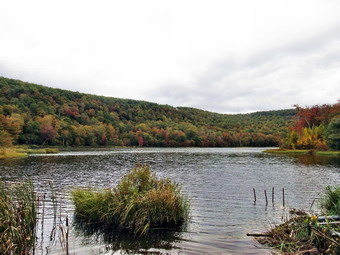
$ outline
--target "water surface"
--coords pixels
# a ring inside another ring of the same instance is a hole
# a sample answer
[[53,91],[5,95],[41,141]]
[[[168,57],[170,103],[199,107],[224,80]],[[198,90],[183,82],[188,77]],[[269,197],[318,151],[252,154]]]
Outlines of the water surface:
[[[128,149],[96,149],[68,151],[53,155],[32,155],[24,159],[0,161],[0,179],[8,181],[14,181],[31,178],[41,194],[49,191],[48,183],[52,181],[57,193],[64,198],[60,213],[72,217],[73,207],[68,198],[68,191],[77,186],[107,188],[115,186],[123,176],[138,163],[149,164],[158,177],[169,177],[182,185],[183,192],[191,201],[191,218],[186,232],[157,236],[144,240],[120,236],[115,233],[107,235],[95,235],[91,231],[85,232],[74,227],[70,231],[70,250],[76,254],[145,253],[146,250],[151,254],[167,253],[172,254],[265,254],[270,252],[263,249],[245,234],[264,231],[280,221],[290,208],[309,210],[312,204],[317,205],[314,200],[319,197],[325,186],[340,184],[340,159],[332,157],[318,157],[307,155],[293,156],[265,154],[261,148],[132,148]],[[62,250],[56,237],[54,241],[45,238],[40,245],[41,254],[59,254]],[[46,215],[51,215],[40,228],[50,229],[53,222],[51,204],[46,203]],[[285,188],[285,209],[282,205],[282,188]],[[257,201],[254,205],[253,188],[257,189]],[[266,206],[264,190],[268,193],[268,205]],[[274,203],[272,203],[272,187],[275,191]]]

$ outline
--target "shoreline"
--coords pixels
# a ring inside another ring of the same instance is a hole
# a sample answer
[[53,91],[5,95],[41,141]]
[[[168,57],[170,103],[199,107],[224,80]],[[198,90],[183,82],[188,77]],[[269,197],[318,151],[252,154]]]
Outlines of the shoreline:
[[267,153],[278,154],[298,155],[308,155],[325,156],[340,156],[340,151],[323,151],[311,150],[303,149],[305,150],[289,149],[283,149],[279,148],[281,149],[268,149],[263,152]]

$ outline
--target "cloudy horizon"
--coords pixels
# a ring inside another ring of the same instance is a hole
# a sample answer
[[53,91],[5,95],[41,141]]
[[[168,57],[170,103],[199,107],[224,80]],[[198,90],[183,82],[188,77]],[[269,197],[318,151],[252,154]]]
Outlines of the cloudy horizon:
[[14,1],[1,1],[0,8],[4,11],[0,17],[0,76],[17,79],[46,86],[99,95],[148,101],[175,106],[187,106],[220,113],[239,113],[292,108],[296,103],[302,106],[336,102],[340,99],[340,2],[331,0],[321,1],[310,0],[294,1],[290,0],[228,1],[219,0],[207,1],[178,0],[168,1],[163,0],[89,1],[60,1],[51,3],[46,1]]

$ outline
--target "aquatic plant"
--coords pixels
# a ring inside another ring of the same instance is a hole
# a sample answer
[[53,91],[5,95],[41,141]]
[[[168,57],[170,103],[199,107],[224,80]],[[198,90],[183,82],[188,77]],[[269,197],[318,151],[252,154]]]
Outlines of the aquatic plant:
[[119,184],[113,189],[99,190],[78,188],[71,192],[73,201],[75,205],[75,214],[76,218],[80,219],[85,223],[95,224],[100,223],[104,227],[109,226],[118,230],[132,232],[136,234],[146,234],[150,229],[161,228],[169,228],[182,226],[188,218],[189,208],[189,201],[181,194],[181,190],[178,184],[168,179],[157,179],[154,173],[152,174],[149,166],[142,165],[132,169],[130,173],[123,177]]
[[340,215],[340,187],[335,187],[327,186],[325,192],[325,194],[321,201],[321,208],[325,210],[327,214]]
[[0,181],[0,254],[8,255],[17,254],[29,254],[35,243],[35,235],[37,216],[37,205],[36,198],[32,183],[28,182],[22,184],[18,183],[5,186],[3,182]]

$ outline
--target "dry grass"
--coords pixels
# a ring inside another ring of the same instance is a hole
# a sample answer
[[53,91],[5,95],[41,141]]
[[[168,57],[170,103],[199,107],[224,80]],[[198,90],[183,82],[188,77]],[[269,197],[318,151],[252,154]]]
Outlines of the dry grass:
[[27,155],[27,153],[18,151],[14,148],[0,148],[0,159],[18,158],[26,157]]
[[21,158],[25,157],[29,154],[47,154],[58,153],[59,151],[59,149],[55,148],[51,148],[31,149],[26,147],[20,146],[18,147],[10,147],[8,148],[0,147],[0,160],[3,159],[17,158]]
[[[262,238],[256,238],[260,243],[268,246],[280,251],[283,254],[319,254],[340,255],[340,225],[328,222],[320,224],[317,216],[311,216],[306,213],[298,211],[298,216],[295,210],[293,213],[293,217],[289,220],[282,224],[277,226],[267,233],[268,237]],[[326,214],[340,214],[340,187],[336,188],[327,187],[324,197],[321,202],[321,206],[325,211]]]
[[299,254],[321,254],[336,255],[340,254],[340,238],[332,236],[332,231],[340,230],[330,225],[318,225],[315,217],[306,215],[295,216],[283,224],[277,226],[267,233],[269,237],[261,238],[257,238],[257,241],[262,244],[278,250],[282,254],[298,255]]

